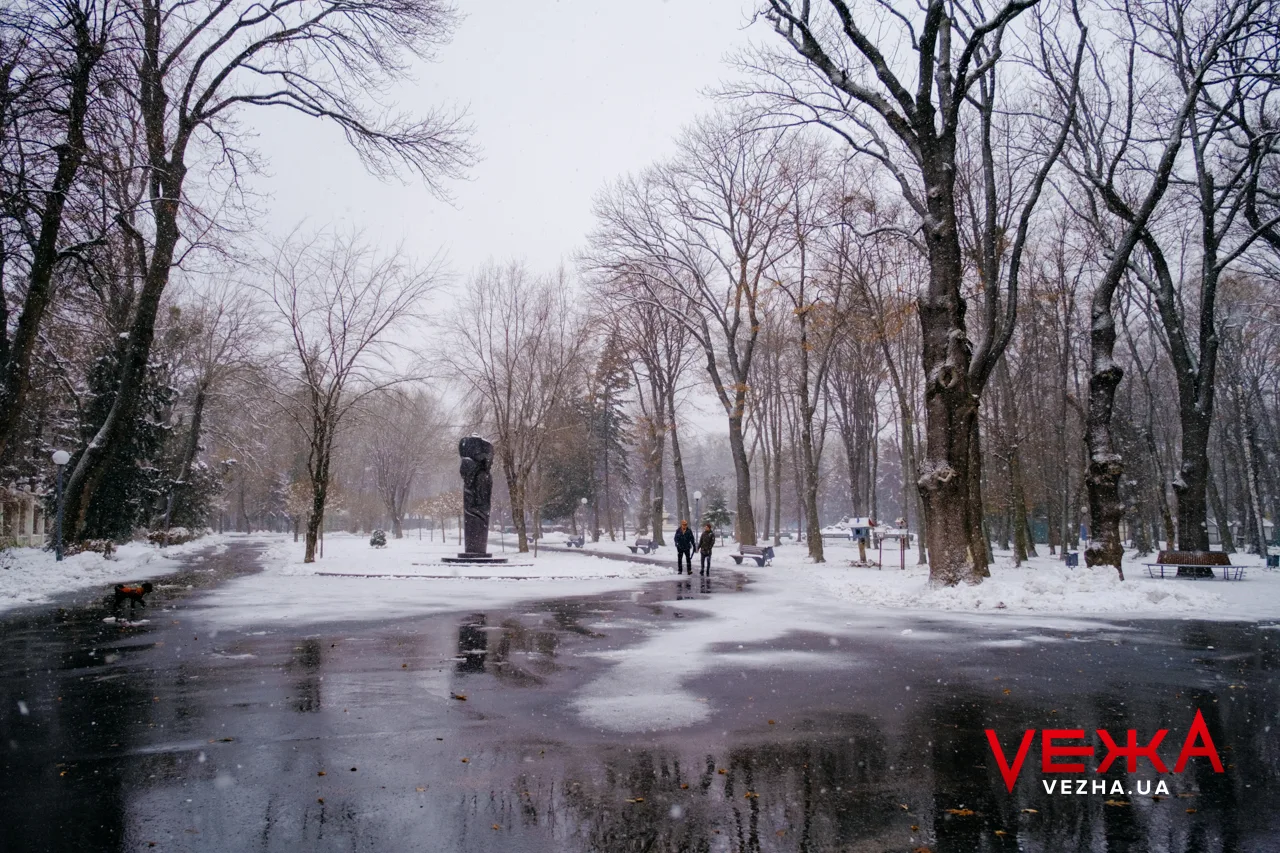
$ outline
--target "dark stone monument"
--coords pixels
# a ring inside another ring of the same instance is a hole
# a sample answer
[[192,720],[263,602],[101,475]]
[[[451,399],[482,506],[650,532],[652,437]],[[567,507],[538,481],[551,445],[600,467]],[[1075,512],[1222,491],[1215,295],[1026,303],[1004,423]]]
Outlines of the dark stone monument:
[[459,454],[461,458],[460,471],[463,483],[464,530],[465,550],[456,557],[445,557],[445,563],[506,563],[505,558],[495,558],[487,551],[492,485],[491,465],[493,443],[475,434],[459,440]]

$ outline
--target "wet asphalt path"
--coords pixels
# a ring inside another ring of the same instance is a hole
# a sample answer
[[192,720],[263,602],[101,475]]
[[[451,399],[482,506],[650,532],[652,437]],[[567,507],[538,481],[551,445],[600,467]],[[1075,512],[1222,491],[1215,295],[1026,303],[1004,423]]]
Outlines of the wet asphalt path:
[[[1185,622],[1144,622],[1071,631],[960,628],[919,620],[908,644],[894,626],[869,624],[856,642],[803,629],[760,649],[725,643],[717,666],[684,686],[716,708],[709,722],[671,732],[616,734],[585,727],[569,705],[579,689],[611,665],[594,653],[626,650],[673,620],[708,618],[680,608],[684,597],[754,595],[741,575],[646,584],[641,592],[539,601],[500,611],[429,616],[383,623],[199,634],[184,617],[203,591],[256,568],[256,546],[240,542],[220,554],[194,555],[177,575],[158,580],[147,623],[126,628],[104,622],[100,591],[0,617],[1,851],[273,851],[312,850],[431,851],[1263,851],[1280,850],[1280,692],[1276,680],[1280,632],[1256,625]],[[1196,758],[1183,774],[1125,773],[1121,761],[1105,774],[1082,774],[1133,788],[1135,780],[1166,780],[1171,796],[1049,795],[1042,791],[1038,739],[1013,795],[1007,795],[982,733],[992,726],[1011,752],[1026,728],[1137,729],[1144,742],[1160,727],[1172,730],[1160,752],[1171,767],[1195,709],[1200,709],[1226,766],[1220,775]],[[763,669],[735,662],[735,656],[787,650],[815,652],[831,665]]]

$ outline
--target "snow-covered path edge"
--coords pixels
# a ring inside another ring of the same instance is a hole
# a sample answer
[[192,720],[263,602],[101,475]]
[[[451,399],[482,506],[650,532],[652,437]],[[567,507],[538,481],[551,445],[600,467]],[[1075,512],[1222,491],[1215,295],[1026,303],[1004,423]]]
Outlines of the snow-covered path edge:
[[67,556],[59,563],[53,551],[36,548],[11,548],[0,554],[0,613],[17,608],[48,603],[57,596],[99,586],[105,594],[116,583],[150,579],[173,572],[180,567],[182,558],[212,547],[214,553],[222,553],[232,541],[266,541],[260,537],[236,534],[210,534],[183,544],[160,547],[145,542],[132,542],[118,547],[110,560],[99,553],[88,552]]

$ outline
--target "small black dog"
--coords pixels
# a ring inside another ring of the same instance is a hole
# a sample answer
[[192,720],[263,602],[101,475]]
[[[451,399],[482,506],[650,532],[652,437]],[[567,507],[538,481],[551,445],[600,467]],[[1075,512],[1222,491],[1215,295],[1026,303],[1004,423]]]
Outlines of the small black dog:
[[144,597],[152,591],[153,585],[149,582],[143,582],[139,584],[116,584],[114,588],[114,595],[113,610],[118,612],[123,601],[129,601],[130,607],[130,617],[132,617],[135,604],[146,607]]

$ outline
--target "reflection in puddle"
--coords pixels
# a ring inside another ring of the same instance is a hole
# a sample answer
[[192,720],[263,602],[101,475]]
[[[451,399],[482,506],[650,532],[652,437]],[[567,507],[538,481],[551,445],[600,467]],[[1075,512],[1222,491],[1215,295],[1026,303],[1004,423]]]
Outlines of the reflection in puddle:
[[[334,636],[248,635],[211,644],[168,621],[137,636],[56,621],[6,625],[0,636],[0,718],[8,743],[0,743],[0,816],[14,850],[188,849],[192,851],[322,849],[518,851],[523,853],[916,851],[1264,851],[1277,849],[1280,821],[1280,686],[1280,633],[1236,625],[1149,622],[1129,632],[1097,631],[1086,638],[973,630],[879,629],[837,638],[800,629],[773,643],[712,650],[719,662],[681,685],[715,713],[690,728],[617,735],[583,726],[568,704],[612,665],[603,655],[631,655],[637,634],[670,625],[672,599],[710,594],[710,578],[652,585],[662,591],[540,603],[521,610],[417,619]],[[1220,775],[1198,758],[1182,774],[1127,773],[1121,761],[1093,779],[1164,779],[1169,797],[1048,795],[1043,789],[1037,742],[1011,795],[992,759],[983,731],[993,727],[1009,745],[1027,728],[1134,729],[1145,739],[1162,726],[1173,730],[1160,752],[1171,767],[1194,709],[1199,709],[1227,767]],[[744,666],[750,657],[784,663]],[[800,656],[830,665],[798,666]]]

